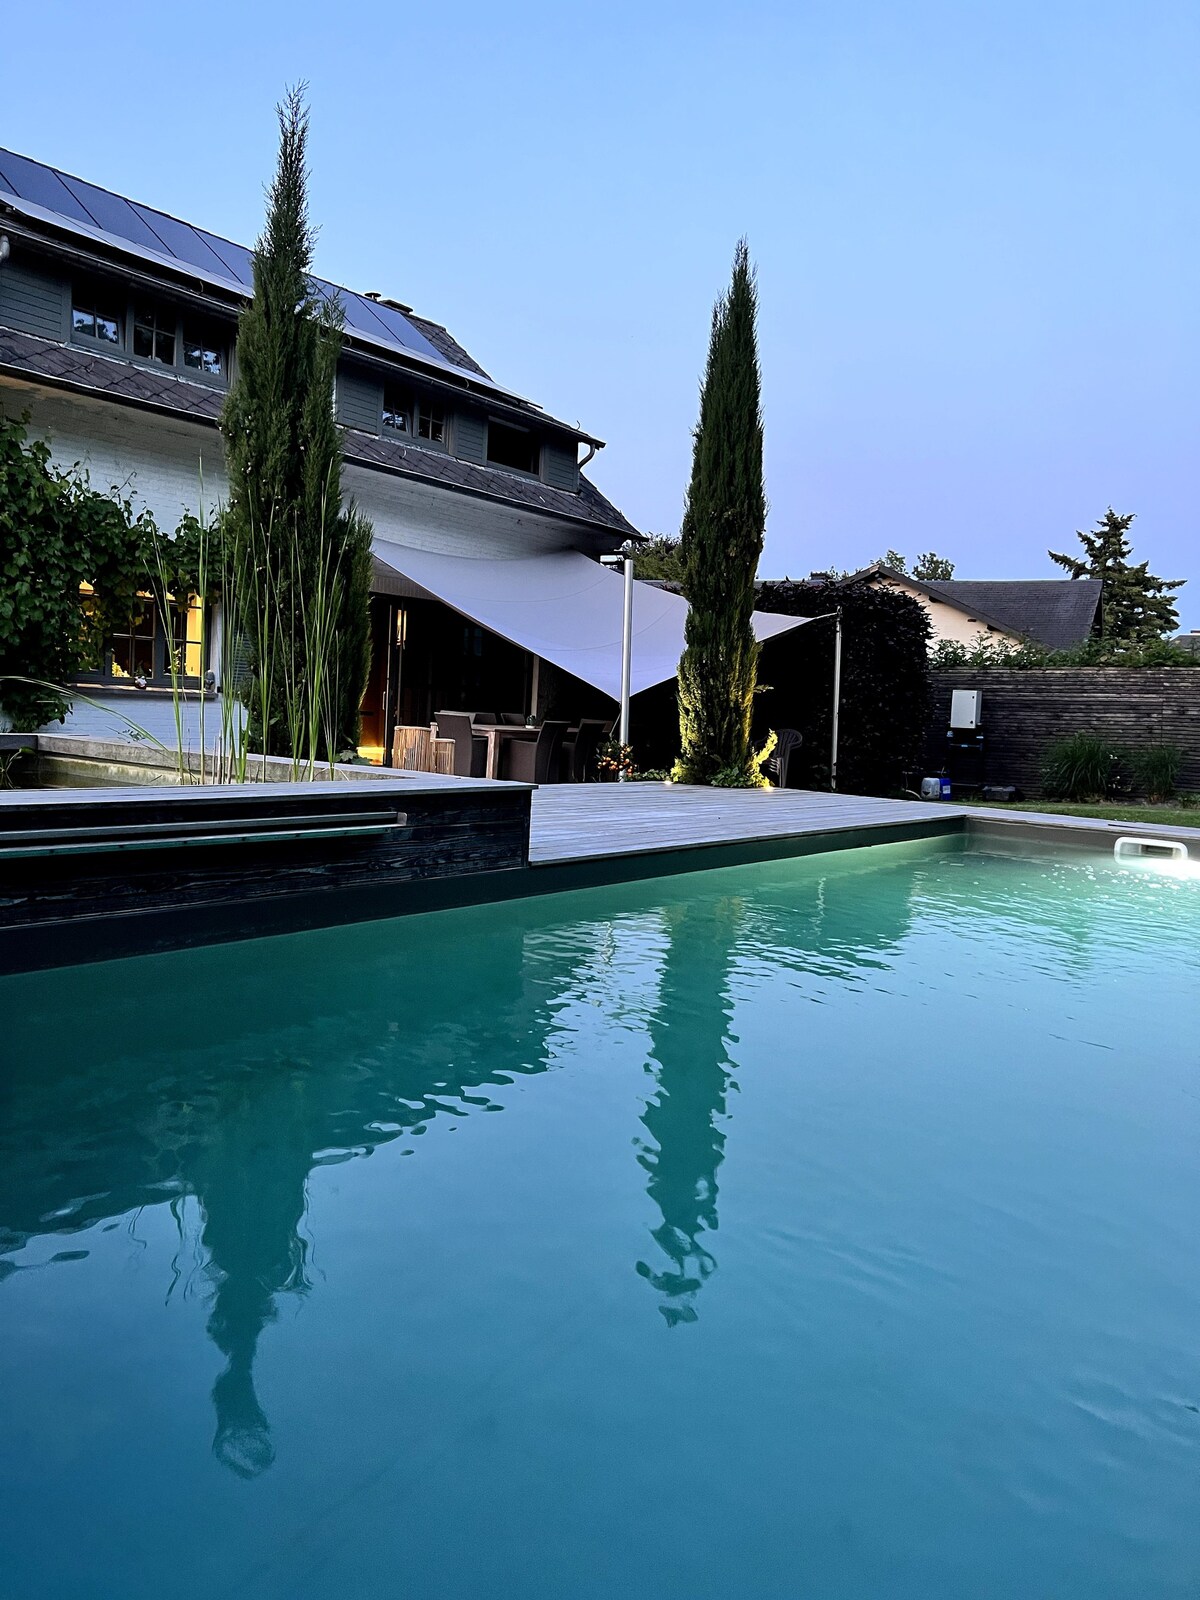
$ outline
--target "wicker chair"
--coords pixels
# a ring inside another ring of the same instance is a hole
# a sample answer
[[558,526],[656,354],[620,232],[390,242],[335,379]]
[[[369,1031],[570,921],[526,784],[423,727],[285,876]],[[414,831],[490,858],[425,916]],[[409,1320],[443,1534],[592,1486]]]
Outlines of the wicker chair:
[[487,740],[472,733],[472,721],[470,715],[460,712],[440,711],[435,715],[440,738],[453,740],[455,746],[454,763],[454,774],[458,776],[482,777],[486,774]]
[[565,721],[546,721],[541,726],[536,740],[507,741],[507,772],[503,775],[512,780],[541,784],[557,780],[559,773],[559,759],[564,735],[568,726]]
[[609,735],[613,723],[598,719],[583,719],[580,723],[575,738],[564,741],[562,749],[562,774],[565,781],[582,782],[597,776],[595,769],[595,756],[600,745]]

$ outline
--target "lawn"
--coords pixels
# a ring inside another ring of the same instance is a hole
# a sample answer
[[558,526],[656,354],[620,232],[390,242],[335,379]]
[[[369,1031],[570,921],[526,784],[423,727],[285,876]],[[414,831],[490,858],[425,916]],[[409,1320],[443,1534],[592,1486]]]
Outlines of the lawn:
[[1062,815],[1071,815],[1120,822],[1137,823],[1154,826],[1200,828],[1200,806],[1155,805],[1133,801],[1091,804],[1080,802],[1023,801],[1006,803],[994,802],[988,803],[988,808]]

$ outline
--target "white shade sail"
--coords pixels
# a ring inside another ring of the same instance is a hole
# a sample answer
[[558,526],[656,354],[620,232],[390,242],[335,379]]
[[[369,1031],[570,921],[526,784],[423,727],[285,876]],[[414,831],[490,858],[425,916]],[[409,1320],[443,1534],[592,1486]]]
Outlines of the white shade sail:
[[[485,628],[596,687],[615,700],[620,698],[623,616],[623,577],[579,552],[563,551],[513,559],[460,557],[421,550],[376,538],[372,548],[379,563]],[[682,597],[644,582],[634,583],[631,694],[675,678],[683,648],[687,603]],[[756,638],[762,641],[801,626],[807,618],[754,612],[753,623]]]

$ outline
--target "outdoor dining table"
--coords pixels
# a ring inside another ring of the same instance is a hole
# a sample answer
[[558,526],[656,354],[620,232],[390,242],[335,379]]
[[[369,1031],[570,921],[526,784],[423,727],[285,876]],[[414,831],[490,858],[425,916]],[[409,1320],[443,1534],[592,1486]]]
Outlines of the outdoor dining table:
[[487,740],[485,775],[489,778],[500,777],[501,752],[505,741],[514,740],[526,741],[537,738],[539,729],[533,727],[516,725],[475,723],[472,729],[473,735],[484,735]]

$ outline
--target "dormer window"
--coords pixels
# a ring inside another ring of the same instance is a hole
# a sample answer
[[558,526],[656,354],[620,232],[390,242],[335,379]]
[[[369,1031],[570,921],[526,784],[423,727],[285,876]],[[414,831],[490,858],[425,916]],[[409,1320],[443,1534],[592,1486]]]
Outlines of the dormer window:
[[490,419],[488,423],[487,440],[487,459],[489,463],[532,475],[538,475],[540,468],[540,440],[527,429]]
[[384,430],[442,447],[446,444],[446,414],[443,406],[423,396],[416,396],[404,390],[386,386],[381,419]]
[[395,389],[389,387],[385,389],[382,416],[382,424],[385,429],[397,434],[408,436],[412,431],[412,398]]
[[150,364],[193,379],[225,381],[227,377],[231,334],[218,320],[164,300],[127,296],[127,292],[86,277],[72,284],[71,341],[116,352],[124,348],[135,362]]
[[135,303],[133,326],[133,354],[136,358],[208,377],[224,378],[226,363],[226,339],[222,332],[207,320],[181,314],[178,308],[160,303]]
[[443,407],[435,403],[427,401],[419,401],[417,408],[417,427],[418,437],[432,443],[445,444],[445,412]]
[[134,318],[133,353],[135,357],[168,366],[175,366],[177,314],[174,310],[150,304],[135,304]]
[[182,346],[183,364],[186,369],[212,377],[221,378],[225,376],[226,356],[226,342],[220,331],[210,324],[195,322],[185,316],[182,327]]
[[100,284],[86,280],[73,286],[71,324],[72,338],[87,343],[95,343],[108,348],[120,348],[122,341],[123,314],[119,296],[112,290]]

